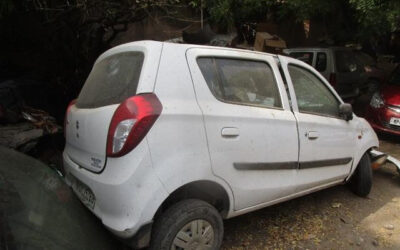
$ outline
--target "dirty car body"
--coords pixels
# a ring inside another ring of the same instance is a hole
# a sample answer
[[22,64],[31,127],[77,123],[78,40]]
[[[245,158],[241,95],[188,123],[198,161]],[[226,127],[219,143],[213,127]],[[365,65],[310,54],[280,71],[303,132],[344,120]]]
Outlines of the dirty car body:
[[376,135],[367,122],[347,110],[347,115],[343,115],[343,101],[325,79],[312,66],[292,58],[263,53],[223,48],[165,43],[150,41],[141,41],[115,47],[99,57],[78,99],[69,106],[66,116],[66,144],[63,156],[67,180],[81,199],[109,230],[121,238],[128,240],[142,235],[141,242],[132,243],[138,247],[146,246],[151,238],[151,225],[161,217],[167,208],[184,199],[197,199],[211,204],[219,213],[222,218],[230,218],[335,185],[344,183],[350,178],[362,156],[379,145]]

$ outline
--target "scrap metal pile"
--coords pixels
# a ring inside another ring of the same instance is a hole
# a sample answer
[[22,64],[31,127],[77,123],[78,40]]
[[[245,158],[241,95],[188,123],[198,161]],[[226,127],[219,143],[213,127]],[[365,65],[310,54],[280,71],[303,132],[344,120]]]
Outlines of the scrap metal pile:
[[55,118],[51,116],[45,111],[33,108],[26,105],[13,81],[0,82],[0,145],[19,150],[23,152],[27,152],[34,148],[41,137],[46,135],[59,133],[63,130],[56,122]]

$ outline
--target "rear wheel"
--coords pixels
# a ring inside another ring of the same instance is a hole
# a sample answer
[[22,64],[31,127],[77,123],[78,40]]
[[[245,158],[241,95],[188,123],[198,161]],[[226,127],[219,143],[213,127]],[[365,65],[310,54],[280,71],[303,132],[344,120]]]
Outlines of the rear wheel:
[[200,200],[190,199],[176,203],[159,216],[154,225],[153,235],[151,240],[150,249],[155,250],[171,250],[192,249],[196,249],[200,250],[204,249],[215,250],[219,249],[222,242],[223,230],[223,224],[221,216],[215,208],[209,204]]
[[371,161],[369,156],[366,152],[361,159],[353,175],[350,180],[349,185],[352,191],[357,195],[362,197],[366,197],[370,192],[372,185],[372,174]]

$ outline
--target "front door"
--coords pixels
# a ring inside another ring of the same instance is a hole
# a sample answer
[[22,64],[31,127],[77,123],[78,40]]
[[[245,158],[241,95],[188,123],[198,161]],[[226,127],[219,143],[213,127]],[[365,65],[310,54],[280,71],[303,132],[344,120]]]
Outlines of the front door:
[[334,91],[326,80],[314,69],[310,66],[293,59],[279,56],[288,83],[293,109],[295,115],[298,122],[299,140],[299,168],[296,180],[296,190],[299,192],[342,181],[346,178],[350,171],[353,161],[357,137],[355,120],[346,121],[339,115],[339,106],[342,102],[340,98]]
[[236,51],[217,49],[199,49],[188,49],[187,58],[191,72],[198,103],[203,114],[213,172],[228,183],[233,191],[235,202],[235,211],[277,199],[294,193],[294,180],[296,172],[298,152],[298,138],[295,118],[290,109],[285,90],[275,59],[271,56],[258,53]]

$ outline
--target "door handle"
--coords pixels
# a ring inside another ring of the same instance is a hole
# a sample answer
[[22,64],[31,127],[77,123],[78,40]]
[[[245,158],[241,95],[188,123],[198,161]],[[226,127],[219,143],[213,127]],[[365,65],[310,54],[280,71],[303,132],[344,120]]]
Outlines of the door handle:
[[319,133],[316,131],[308,131],[306,134],[306,137],[307,135],[308,139],[313,140],[317,139],[319,137]]
[[231,137],[235,137],[239,136],[239,129],[234,127],[223,127],[221,131],[221,135],[224,137],[230,138]]

